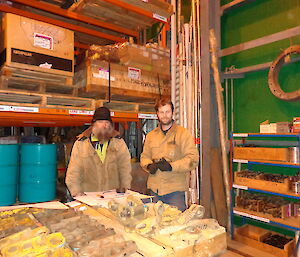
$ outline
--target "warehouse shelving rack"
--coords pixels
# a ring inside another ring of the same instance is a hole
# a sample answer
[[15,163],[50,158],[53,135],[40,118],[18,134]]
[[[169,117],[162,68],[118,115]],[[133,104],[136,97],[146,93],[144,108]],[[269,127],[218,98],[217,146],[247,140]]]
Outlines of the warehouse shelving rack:
[[241,216],[244,224],[246,218],[269,224],[269,225],[279,227],[290,230],[295,231],[300,231],[300,217],[294,217],[285,219],[275,218],[270,215],[259,213],[258,212],[241,209],[237,207],[233,207],[234,190],[246,190],[252,192],[262,193],[277,196],[298,200],[300,201],[300,194],[291,193],[291,192],[286,193],[276,192],[276,190],[272,191],[263,190],[246,186],[244,185],[235,184],[233,180],[233,163],[237,163],[251,165],[263,165],[288,168],[293,168],[300,171],[300,164],[286,162],[249,160],[234,159],[233,154],[233,149],[235,142],[235,138],[242,138],[242,143],[247,138],[251,139],[256,138],[264,138],[273,139],[272,141],[278,141],[279,138],[293,138],[298,140],[298,147],[300,147],[300,133],[274,134],[252,133],[231,133],[230,138],[230,180],[231,202],[231,208],[230,212],[231,218],[231,236],[233,239],[234,233],[234,226],[233,219],[234,215]]

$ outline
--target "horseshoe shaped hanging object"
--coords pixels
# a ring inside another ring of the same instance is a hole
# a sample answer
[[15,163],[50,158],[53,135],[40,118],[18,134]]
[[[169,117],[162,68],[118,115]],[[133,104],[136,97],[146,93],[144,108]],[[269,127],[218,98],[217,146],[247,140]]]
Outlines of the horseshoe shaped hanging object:
[[300,89],[297,90],[292,92],[284,92],[281,88],[278,79],[279,72],[282,66],[285,62],[285,57],[293,53],[297,53],[300,54],[300,45],[295,45],[290,47],[289,47],[279,54],[279,55],[271,64],[268,76],[268,82],[271,93],[276,97],[282,100],[289,101],[296,101],[300,100]]

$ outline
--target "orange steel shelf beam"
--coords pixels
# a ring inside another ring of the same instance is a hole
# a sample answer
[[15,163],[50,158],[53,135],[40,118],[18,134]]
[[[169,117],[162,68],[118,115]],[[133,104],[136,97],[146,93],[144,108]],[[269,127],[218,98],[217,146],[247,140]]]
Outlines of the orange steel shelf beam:
[[81,26],[71,24],[61,21],[56,20],[51,18],[45,17],[26,11],[16,8],[10,7],[6,5],[2,4],[0,4],[0,11],[3,12],[10,13],[37,20],[68,29],[86,34],[101,38],[107,39],[116,42],[126,42],[127,40],[123,38],[119,37],[118,37],[104,33],[90,29],[81,27]]
[[[23,127],[27,126],[48,127],[78,126],[89,125],[92,119],[92,114],[87,111],[73,109],[51,108],[38,108],[38,112],[28,112],[24,111],[20,112],[16,111],[0,111],[0,126],[12,126]],[[113,111],[112,120],[115,122],[127,122],[131,121],[136,122],[139,120],[139,113],[129,113],[123,112]],[[81,112],[77,115],[76,111]]]
[[140,8],[118,0],[102,0],[113,5],[118,6],[122,8],[138,14],[156,20],[160,22],[167,23],[167,21],[164,21],[153,16],[155,15],[151,12]]
[[103,28],[114,31],[119,32],[119,33],[131,36],[136,37],[138,36],[138,32],[125,28],[120,27],[116,25],[105,22],[83,15],[77,13],[72,11],[65,10],[55,6],[40,1],[34,0],[10,0],[13,2],[19,3],[25,5],[38,9],[54,14],[75,20],[86,23]]

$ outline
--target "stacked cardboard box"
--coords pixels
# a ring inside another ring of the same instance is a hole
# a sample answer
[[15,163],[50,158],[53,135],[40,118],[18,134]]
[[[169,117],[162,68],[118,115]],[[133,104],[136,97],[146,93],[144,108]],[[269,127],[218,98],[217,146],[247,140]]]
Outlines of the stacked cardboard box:
[[16,68],[30,70],[71,77],[73,76],[74,48],[74,32],[63,28],[42,22],[8,13],[3,16],[1,24],[1,36],[0,45],[1,61],[0,65],[4,65],[11,68]]
[[293,118],[292,133],[300,133],[300,117],[296,117],[294,118]]
[[290,133],[290,124],[289,122],[285,122],[269,123],[268,119],[267,121],[261,123],[260,126],[260,133],[270,133],[279,134]]
[[142,97],[152,99],[159,97],[159,95],[170,96],[170,55],[169,50],[162,48],[151,46],[140,46],[133,44],[126,43],[107,46],[91,46],[91,48],[87,53],[87,59],[80,65],[79,65],[75,74],[75,83],[78,88],[85,88],[85,93],[96,93],[102,97],[107,93],[107,89],[110,84],[112,90],[110,95],[124,95],[125,89],[127,97],[131,95],[137,98]]
[[131,66],[152,72],[155,74],[161,75],[170,76],[170,53],[168,49],[161,48],[152,46],[153,45],[144,46],[134,45],[136,44],[125,43],[119,47],[119,53],[120,61],[122,64]]

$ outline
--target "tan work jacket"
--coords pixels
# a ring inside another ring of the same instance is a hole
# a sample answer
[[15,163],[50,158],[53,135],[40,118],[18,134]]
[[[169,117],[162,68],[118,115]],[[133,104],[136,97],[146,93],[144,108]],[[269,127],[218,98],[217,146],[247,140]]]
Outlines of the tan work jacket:
[[66,183],[72,195],[75,195],[82,192],[95,192],[121,188],[130,188],[132,178],[131,175],[131,158],[126,144],[122,138],[111,138],[107,150],[105,159],[103,164],[99,157],[99,156],[92,145],[89,137],[84,137],[76,141],[73,147],[71,157],[66,176]]
[[141,155],[141,165],[143,169],[149,172],[147,169],[148,165],[162,158],[164,158],[171,163],[172,168],[172,172],[163,172],[159,170],[154,175],[150,174],[149,176],[147,185],[149,189],[160,195],[168,194],[177,191],[187,191],[189,184],[189,171],[193,170],[198,165],[199,159],[199,154],[194,142],[194,139],[188,130],[174,123],[170,129],[165,135],[159,126],[148,134],[145,140],[143,152]]

